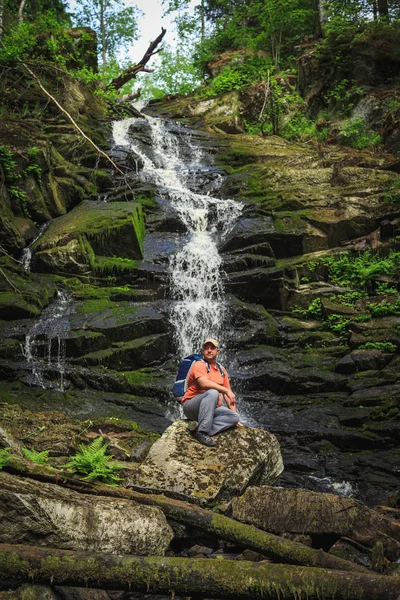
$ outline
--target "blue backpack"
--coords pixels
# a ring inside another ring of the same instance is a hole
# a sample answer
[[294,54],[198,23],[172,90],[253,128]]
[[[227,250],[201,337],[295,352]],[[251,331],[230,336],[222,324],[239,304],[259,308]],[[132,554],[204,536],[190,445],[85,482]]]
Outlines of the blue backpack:
[[[206,364],[207,372],[208,374],[210,371],[210,366],[208,362],[204,360],[202,356],[198,354],[191,354],[183,359],[179,367],[178,371],[173,388],[173,395],[177,398],[182,398],[187,390],[188,385],[188,378],[194,363],[200,360]],[[216,363],[221,373],[222,377],[224,377],[224,372],[221,365],[218,363]]]

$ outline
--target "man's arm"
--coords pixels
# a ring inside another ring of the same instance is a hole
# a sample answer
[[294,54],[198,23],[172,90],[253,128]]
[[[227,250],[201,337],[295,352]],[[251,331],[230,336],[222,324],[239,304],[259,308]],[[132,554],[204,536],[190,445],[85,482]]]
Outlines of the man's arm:
[[225,386],[214,382],[209,379],[205,376],[201,376],[196,379],[199,386],[203,389],[215,389],[219,392],[223,394],[228,407],[235,412],[237,412],[236,403],[236,398],[230,387]]

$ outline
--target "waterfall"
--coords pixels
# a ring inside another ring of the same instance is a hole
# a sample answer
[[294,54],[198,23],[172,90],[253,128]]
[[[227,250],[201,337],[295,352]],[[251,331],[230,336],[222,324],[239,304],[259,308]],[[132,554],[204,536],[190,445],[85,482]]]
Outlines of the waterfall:
[[41,236],[47,228],[49,224],[49,221],[41,225],[35,238],[31,241],[29,245],[23,249],[20,260],[23,268],[25,272],[30,273],[31,262],[32,258],[32,246]]
[[[226,310],[221,257],[217,247],[234,225],[242,209],[241,204],[233,200],[216,198],[212,194],[222,176],[207,165],[205,153],[193,139],[193,133],[177,124],[169,125],[160,119],[146,116],[151,145],[130,141],[129,126],[141,120],[134,118],[114,123],[114,144],[129,147],[139,158],[143,166],[139,174],[140,179],[156,186],[160,198],[168,203],[177,213],[187,232],[174,255],[170,257],[169,270],[171,297],[170,320],[174,329],[174,337],[179,355],[183,356],[200,350],[202,342],[206,337],[214,337],[223,341]],[[204,187],[208,188],[206,193],[199,193]]]
[[[72,299],[65,291],[58,291],[56,300],[43,311],[40,317],[36,320],[25,337],[25,341],[21,348],[30,370],[30,375],[27,380],[29,384],[45,388],[54,388],[64,392],[65,386],[65,365],[66,351],[65,340],[66,334],[69,330],[69,323],[68,316],[73,312]],[[53,378],[49,382],[49,377]]]

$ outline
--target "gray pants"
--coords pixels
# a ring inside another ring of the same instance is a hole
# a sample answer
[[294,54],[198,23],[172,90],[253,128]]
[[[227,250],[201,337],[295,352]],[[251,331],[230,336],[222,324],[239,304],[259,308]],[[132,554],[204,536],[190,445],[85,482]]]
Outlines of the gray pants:
[[239,415],[235,412],[224,406],[217,407],[219,394],[217,390],[211,389],[195,396],[184,403],[182,408],[185,415],[189,420],[194,420],[198,422],[198,430],[211,436],[236,425],[239,421]]

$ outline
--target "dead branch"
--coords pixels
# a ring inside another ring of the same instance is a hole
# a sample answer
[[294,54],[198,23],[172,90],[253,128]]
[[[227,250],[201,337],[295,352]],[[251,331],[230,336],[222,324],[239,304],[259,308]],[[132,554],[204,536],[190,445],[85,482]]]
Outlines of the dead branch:
[[3,269],[0,268],[0,272],[6,280],[16,293],[20,294],[21,293],[19,289],[15,286],[8,276],[7,276],[3,270]]
[[134,79],[139,72],[154,72],[146,69],[145,66],[149,61],[153,55],[160,51],[161,49],[157,50],[156,48],[161,42],[166,32],[166,28],[162,28],[161,33],[149,46],[141,60],[135,65],[130,66],[130,67],[123,71],[120,75],[113,79],[107,87],[107,89],[114,88],[112,89],[118,90],[126,83],[131,80]]

